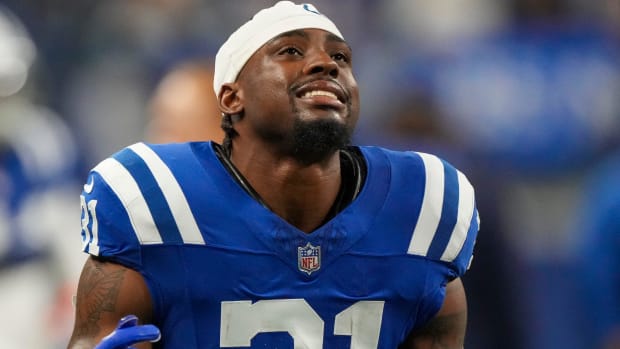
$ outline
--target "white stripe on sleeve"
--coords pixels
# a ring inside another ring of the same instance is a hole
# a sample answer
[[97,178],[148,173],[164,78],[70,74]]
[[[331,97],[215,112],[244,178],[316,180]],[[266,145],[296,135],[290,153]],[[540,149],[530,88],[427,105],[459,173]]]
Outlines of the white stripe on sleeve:
[[184,243],[205,244],[205,243],[196,221],[192,213],[188,202],[178,182],[175,178],[170,169],[153,150],[143,143],[137,143],[129,147],[132,150],[144,160],[154,177],[165,198],[173,216]]
[[95,167],[93,171],[98,172],[117,196],[124,207],[128,215],[132,226],[141,244],[157,244],[162,243],[162,239],[156,226],[154,220],[145,200],[135,180],[125,167],[114,158],[108,158]]
[[456,258],[460,251],[466,239],[467,235],[473,216],[475,204],[474,191],[472,186],[465,176],[459,171],[457,171],[458,179],[459,191],[458,212],[457,221],[451,235],[450,239],[446,248],[440,259],[443,261],[450,262]]
[[410,254],[426,256],[429,248],[437,230],[441,218],[444,195],[444,189],[445,181],[443,164],[439,158],[433,155],[422,153],[418,153],[421,157],[424,163],[426,178],[423,201],[418,219],[413,232],[412,238],[409,245],[408,252]]

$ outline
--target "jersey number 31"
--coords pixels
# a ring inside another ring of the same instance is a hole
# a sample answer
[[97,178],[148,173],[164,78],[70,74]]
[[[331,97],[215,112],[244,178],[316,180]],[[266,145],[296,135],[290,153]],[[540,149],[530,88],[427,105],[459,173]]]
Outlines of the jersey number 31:
[[[278,299],[274,300],[263,300],[253,303],[249,301],[243,301],[221,302],[221,318],[220,347],[250,347],[252,338],[259,333],[270,332],[286,332],[292,337],[295,349],[323,349],[324,321],[304,299]],[[340,335],[351,336],[351,342],[350,349],[374,349],[378,346],[384,303],[383,301],[359,301],[337,314],[334,320],[334,335]]]

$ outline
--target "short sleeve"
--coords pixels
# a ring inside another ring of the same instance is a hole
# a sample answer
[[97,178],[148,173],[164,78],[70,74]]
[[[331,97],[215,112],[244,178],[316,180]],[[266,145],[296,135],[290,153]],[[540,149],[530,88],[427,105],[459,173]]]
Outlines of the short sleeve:
[[136,183],[121,164],[115,158],[108,158],[97,165],[90,173],[80,198],[82,210],[81,218],[82,224],[82,229],[81,233],[84,252],[96,256],[104,257],[135,268],[141,264],[140,252],[141,242],[136,230],[136,225],[145,224],[144,222],[149,220],[150,213],[138,191],[131,185]]
[[425,181],[423,198],[408,250],[409,254],[422,256],[445,263],[449,266],[452,279],[463,275],[469,267],[479,227],[479,220],[475,200],[474,188],[464,174],[445,161],[433,155],[422,153],[416,153],[421,159],[423,164]]
[[141,251],[150,246],[157,245],[204,244],[203,238],[182,188],[167,161],[183,168],[191,164],[192,154],[186,145],[158,147],[159,153],[145,143],[137,143],[120,151],[98,164],[90,173],[82,195],[82,235],[84,251],[92,255],[106,257],[132,266],[141,265]]

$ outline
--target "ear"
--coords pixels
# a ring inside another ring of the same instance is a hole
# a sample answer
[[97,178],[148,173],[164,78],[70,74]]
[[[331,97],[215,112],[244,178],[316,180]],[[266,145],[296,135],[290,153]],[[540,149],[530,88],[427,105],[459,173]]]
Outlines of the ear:
[[236,114],[240,114],[244,109],[242,99],[242,92],[239,88],[238,83],[227,83],[223,84],[218,95],[218,101],[220,110],[224,113],[232,115]]

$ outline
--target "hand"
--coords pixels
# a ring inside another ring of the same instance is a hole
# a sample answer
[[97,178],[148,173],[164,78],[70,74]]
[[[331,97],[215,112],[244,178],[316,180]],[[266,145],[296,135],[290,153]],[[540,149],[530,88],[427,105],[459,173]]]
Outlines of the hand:
[[146,341],[155,342],[159,340],[161,335],[159,330],[156,326],[148,324],[146,325],[138,325],[138,318],[134,315],[127,315],[120,320],[116,329],[111,333],[102,339],[101,342],[93,349],[135,349],[129,345]]

